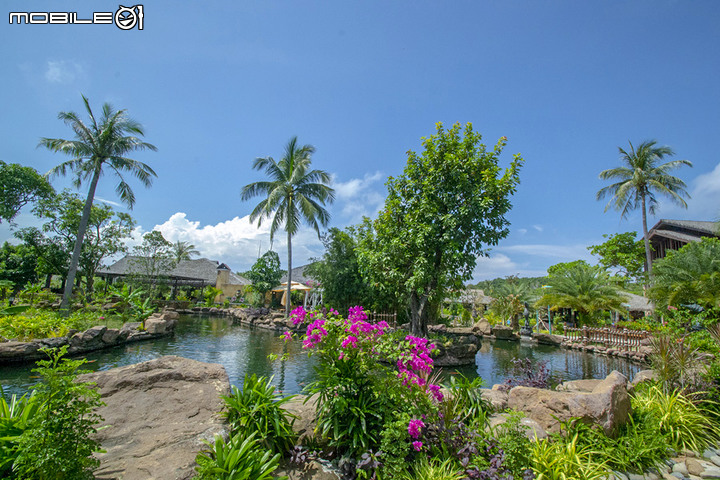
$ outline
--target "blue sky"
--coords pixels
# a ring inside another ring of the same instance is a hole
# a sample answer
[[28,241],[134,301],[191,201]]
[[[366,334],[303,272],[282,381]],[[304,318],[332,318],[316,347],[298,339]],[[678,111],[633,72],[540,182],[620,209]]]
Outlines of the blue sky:
[[[477,264],[474,281],[508,275],[541,276],[550,264],[590,257],[585,247],[601,242],[603,234],[641,229],[639,213],[623,220],[594,197],[603,185],[597,173],[618,165],[618,147],[655,138],[695,165],[677,171],[692,195],[687,212],[664,202],[651,225],[661,218],[713,220],[720,216],[720,157],[713,145],[720,132],[720,27],[720,3],[713,1],[417,1],[277,1],[195,2],[154,0],[144,4],[144,30],[123,31],[112,25],[8,25],[9,12],[77,11],[80,18],[119,8],[112,2],[10,0],[2,3],[0,41],[3,51],[0,129],[0,160],[32,166],[43,173],[66,158],[35,147],[40,137],[71,137],[71,131],[56,117],[59,110],[82,112],[81,93],[86,95],[97,112],[104,101],[125,109],[146,127],[146,139],[160,150],[134,155],[154,168],[159,176],[150,190],[135,183],[137,234],[159,228],[169,240],[191,241],[204,256],[227,263],[234,270],[246,270],[270,245],[268,231],[249,224],[246,218],[255,203],[240,201],[241,186],[263,178],[250,167],[255,156],[281,157],[283,147],[293,135],[317,148],[312,164],[331,173],[339,198],[331,207],[331,226],[344,227],[376,213],[384,201],[386,178],[403,172],[407,149],[420,150],[420,138],[434,133],[436,123],[471,122],[491,146],[503,135],[509,138],[504,160],[520,152],[526,161],[513,205],[510,235]],[[294,239],[294,266],[323,253],[315,233],[307,228]],[[111,175],[101,180],[97,198],[117,203]],[[17,221],[22,226],[37,223],[27,211]],[[273,244],[285,263],[283,234]],[[0,225],[0,241],[11,237],[6,224]],[[69,186],[68,180],[56,179],[55,187]]]

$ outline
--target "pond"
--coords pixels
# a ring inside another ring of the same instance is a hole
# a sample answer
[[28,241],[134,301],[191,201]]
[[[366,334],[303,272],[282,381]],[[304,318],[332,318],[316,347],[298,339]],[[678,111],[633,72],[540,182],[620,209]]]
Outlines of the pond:
[[[245,373],[274,377],[274,382],[282,392],[288,394],[299,393],[314,377],[314,360],[308,357],[298,341],[286,343],[271,331],[233,324],[232,319],[224,317],[192,316],[181,316],[174,336],[152,341],[138,342],[87,354],[87,370],[103,370],[133,364],[166,355],[176,355],[201,361],[222,364],[227,371],[231,384],[241,386]],[[613,370],[617,370],[630,378],[643,367],[615,357],[607,357],[549,346],[526,344],[521,342],[493,341],[484,340],[476,358],[476,366],[443,369],[445,376],[460,372],[469,377],[479,376],[483,378],[487,386],[502,382],[512,374],[513,358],[531,358],[534,362],[545,361],[555,378],[566,380],[589,378],[603,378]],[[32,376],[33,364],[0,367],[0,380],[5,394],[24,393],[38,380]],[[288,353],[286,361],[272,361],[267,358],[271,353],[279,356]]]

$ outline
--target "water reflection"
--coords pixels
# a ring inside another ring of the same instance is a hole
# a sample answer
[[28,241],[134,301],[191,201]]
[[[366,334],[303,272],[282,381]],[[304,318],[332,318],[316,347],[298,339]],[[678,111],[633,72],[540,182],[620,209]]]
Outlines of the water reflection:
[[[273,332],[233,324],[231,319],[221,317],[187,316],[180,319],[174,336],[154,341],[140,342],[88,354],[87,358],[92,362],[87,367],[92,370],[103,370],[145,361],[165,355],[176,355],[201,361],[222,364],[227,371],[231,384],[241,387],[246,372],[263,376],[275,376],[273,381],[283,393],[299,393],[305,385],[314,379],[314,362],[302,349],[299,341],[286,343]],[[512,372],[514,358],[531,358],[533,362],[546,361],[554,377],[561,380],[587,378],[604,378],[611,370],[617,370],[631,378],[641,367],[618,358],[597,356],[583,352],[559,349],[555,347],[497,340],[499,341],[483,341],[476,358],[476,366],[446,369],[445,376],[460,372],[471,377],[478,375],[489,385],[503,382]],[[10,366],[0,368],[0,381],[6,393],[24,393],[37,379],[31,378],[33,365]],[[287,353],[287,361],[272,361],[267,358],[270,353],[281,357]]]

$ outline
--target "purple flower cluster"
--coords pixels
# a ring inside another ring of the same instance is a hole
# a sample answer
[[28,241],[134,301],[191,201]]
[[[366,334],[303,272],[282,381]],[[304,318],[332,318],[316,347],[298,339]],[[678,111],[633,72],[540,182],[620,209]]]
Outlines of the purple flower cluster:
[[409,422],[408,429],[408,433],[412,438],[417,440],[412,442],[413,447],[416,451],[420,451],[423,445],[421,441],[418,440],[421,434],[421,429],[425,427],[425,425],[423,421],[419,419],[413,419]]
[[327,331],[324,327],[325,319],[319,318],[307,326],[306,334],[306,338],[303,342],[303,348],[306,349],[314,347],[321,342],[324,337],[328,335]]
[[307,313],[303,306],[299,306],[291,311],[290,319],[291,318],[295,326],[299,325],[305,322]]
[[417,385],[426,389],[438,402],[443,400],[443,396],[438,385],[428,384],[426,379],[431,373],[433,366],[433,361],[428,354],[435,348],[435,344],[429,344],[428,339],[416,337],[409,335],[405,338],[409,343],[410,351],[401,354],[396,364],[398,369],[398,377],[402,379],[404,385]]

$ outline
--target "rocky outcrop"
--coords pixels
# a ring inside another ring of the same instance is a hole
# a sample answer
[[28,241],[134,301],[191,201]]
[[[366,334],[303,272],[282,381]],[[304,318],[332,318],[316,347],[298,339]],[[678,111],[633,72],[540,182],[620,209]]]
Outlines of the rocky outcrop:
[[145,321],[146,330],[142,330],[142,322],[128,322],[120,329],[110,329],[105,326],[95,326],[83,332],[70,331],[67,336],[42,339],[37,339],[30,342],[20,342],[12,341],[0,343],[0,365],[5,364],[30,362],[47,358],[47,355],[40,351],[41,348],[58,348],[67,344],[69,355],[75,355],[132,342],[157,338],[172,334],[176,325],[178,316],[177,312],[170,311],[154,314]]
[[511,327],[500,325],[496,325],[492,327],[492,333],[496,339],[509,340],[519,340],[519,336],[515,333],[513,331]]
[[502,411],[506,409],[508,404],[508,393],[500,388],[499,389],[500,385],[496,385],[491,389],[481,388],[481,395],[483,399],[490,403],[494,411],[498,412]]
[[562,345],[563,341],[564,340],[562,336],[542,333],[533,333],[532,338],[539,344],[558,346]]
[[230,387],[227,374],[221,365],[200,362],[175,356],[167,356],[146,362],[80,376],[79,380],[96,382],[104,405],[98,411],[104,417],[103,428],[96,435],[106,453],[96,454],[101,464],[95,475],[98,480],[120,479],[129,480],[165,479],[184,480],[194,477],[195,456],[204,446],[203,440],[212,441],[216,434],[227,435],[227,428],[218,413],[224,405],[219,395],[229,394]]
[[556,391],[573,392],[577,392],[590,393],[604,380],[596,379],[583,379],[577,380],[564,382],[560,384],[556,387]]
[[484,336],[488,336],[492,335],[492,327],[488,320],[483,318],[474,324],[473,329],[477,334]]
[[524,412],[539,423],[546,430],[552,432],[559,431],[561,422],[577,418],[582,422],[599,424],[607,435],[615,434],[617,427],[627,422],[631,411],[630,398],[627,389],[627,377],[614,370],[610,375],[596,385],[591,392],[575,391],[556,391],[518,386],[509,391],[508,408]]
[[642,370],[637,372],[634,377],[631,383],[633,387],[634,387],[643,382],[650,381],[654,381],[658,379],[657,373],[653,370]]

